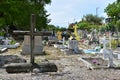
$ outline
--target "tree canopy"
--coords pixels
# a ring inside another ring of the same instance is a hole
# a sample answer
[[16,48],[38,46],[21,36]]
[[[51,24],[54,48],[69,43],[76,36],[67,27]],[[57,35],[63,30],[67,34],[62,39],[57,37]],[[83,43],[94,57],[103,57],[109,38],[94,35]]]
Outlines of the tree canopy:
[[51,3],[51,0],[0,0],[0,27],[3,28],[9,25],[13,25],[18,27],[19,28],[24,30],[25,29],[29,29],[30,25],[30,16],[31,14],[35,14],[36,16],[36,28],[40,30],[40,29],[48,27],[47,26],[47,24],[49,20],[46,18],[50,15],[47,14],[47,12],[44,7],[46,6],[44,5]]
[[119,22],[120,18],[120,0],[116,0],[116,1],[110,4],[106,7],[104,11],[106,12],[108,16],[111,20],[109,20],[109,24],[111,25],[115,25],[114,26],[117,28],[115,29],[120,31],[120,27],[119,29],[120,25],[120,20]]
[[97,16],[96,15],[88,14],[85,16],[83,16],[82,20],[78,22],[72,23],[69,25],[69,28],[73,28],[74,25],[77,25],[79,29],[84,30],[88,30],[88,31],[93,28],[94,28],[98,29],[101,24],[102,26],[103,20],[105,18]]
[[87,22],[94,25],[101,25],[104,18],[103,17],[99,17],[95,15],[89,14],[85,15],[87,16],[83,16],[82,21]]

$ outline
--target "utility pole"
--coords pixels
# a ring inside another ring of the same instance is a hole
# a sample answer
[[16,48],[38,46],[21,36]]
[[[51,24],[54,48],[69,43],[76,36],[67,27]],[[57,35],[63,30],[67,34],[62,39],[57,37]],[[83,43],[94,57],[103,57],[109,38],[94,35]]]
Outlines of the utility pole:
[[96,16],[98,16],[98,11],[99,7],[96,7]]
[[97,26],[97,22],[98,12],[99,7],[96,7],[96,23],[95,23]]

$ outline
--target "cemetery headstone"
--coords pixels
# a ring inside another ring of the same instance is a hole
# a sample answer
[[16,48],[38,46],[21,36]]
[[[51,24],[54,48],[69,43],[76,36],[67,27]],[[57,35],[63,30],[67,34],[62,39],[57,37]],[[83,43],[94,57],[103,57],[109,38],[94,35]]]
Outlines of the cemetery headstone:
[[87,30],[83,31],[83,37],[84,39],[87,38],[87,31],[85,31]]
[[68,43],[68,49],[70,49],[74,51],[75,53],[79,53],[78,45],[78,41],[76,40],[69,40]]
[[[34,41],[35,41],[34,44],[34,49],[33,53],[36,55],[42,55],[43,53],[43,49],[42,40],[41,36],[35,36]],[[22,53],[20,54],[29,55],[30,55],[31,48],[30,47],[30,36],[29,35],[25,35],[24,38],[24,40],[22,49]]]
[[108,59],[108,55],[109,57],[108,53],[109,53],[107,49],[106,48],[106,44],[110,41],[105,39],[107,38],[104,36],[100,41],[101,44],[103,44],[103,50],[102,48],[100,52],[103,53],[103,59]]
[[109,49],[108,53],[109,51],[108,56],[109,60],[108,61],[108,67],[113,68],[114,67],[113,58],[113,51]]
[[96,43],[94,44],[99,44],[99,37],[98,37],[96,29],[95,29],[91,32],[91,36],[90,40],[91,44]]

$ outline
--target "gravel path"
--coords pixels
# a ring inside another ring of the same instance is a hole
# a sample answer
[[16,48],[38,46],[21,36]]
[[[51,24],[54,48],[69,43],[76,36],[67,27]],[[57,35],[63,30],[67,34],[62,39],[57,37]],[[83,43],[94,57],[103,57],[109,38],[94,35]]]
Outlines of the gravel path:
[[67,58],[63,58],[59,60],[53,61],[55,60],[51,60],[52,63],[54,61],[58,67],[58,72],[55,72],[41,73],[36,74],[32,73],[24,73],[14,74],[10,74],[6,73],[4,69],[0,69],[0,80],[120,80],[120,70],[116,69],[118,70],[112,69],[103,69],[91,70],[87,69],[85,65],[80,61],[78,61],[76,57],[74,58],[69,57]]
[[[25,73],[13,74],[9,74],[4,70],[6,69],[0,69],[0,80],[120,80],[120,70],[118,69],[103,69],[89,70],[83,62],[79,61],[78,60],[79,57],[85,56],[87,55],[83,55],[79,54],[80,55],[68,55],[62,56],[57,60],[58,59],[53,60],[49,60],[50,62],[54,62],[57,66],[58,67],[58,71],[56,72],[52,72],[40,73],[36,74],[32,73]],[[8,52],[7,53],[8,55]]]

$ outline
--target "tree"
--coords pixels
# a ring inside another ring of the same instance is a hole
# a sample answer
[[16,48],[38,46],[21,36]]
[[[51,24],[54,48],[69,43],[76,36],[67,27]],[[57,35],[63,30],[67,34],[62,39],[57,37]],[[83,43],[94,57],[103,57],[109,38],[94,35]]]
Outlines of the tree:
[[5,27],[9,25],[11,26],[12,25],[19,27],[19,28],[24,30],[28,30],[30,25],[30,15],[32,14],[36,14],[36,28],[40,30],[47,27],[48,19],[46,18],[50,15],[47,15],[47,12],[44,7],[45,7],[45,5],[50,3],[52,1],[50,0],[0,0],[0,27]]
[[79,22],[77,25],[79,29],[84,30],[89,30],[89,23],[87,22]]
[[117,30],[120,32],[120,22],[119,19],[116,23]]
[[68,26],[69,29],[73,29],[73,25],[74,27],[76,23],[70,23]]
[[102,24],[102,20],[105,19],[103,17],[99,17],[95,15],[89,14],[85,15],[87,16],[83,16],[82,21],[87,22],[94,25],[101,25]]
[[119,30],[120,21],[119,23],[120,17],[120,0],[116,0],[116,1],[110,4],[106,7],[104,11],[106,12],[109,17],[110,19],[111,17],[111,22],[110,20],[109,24],[114,25],[114,30],[116,27],[116,30]]

